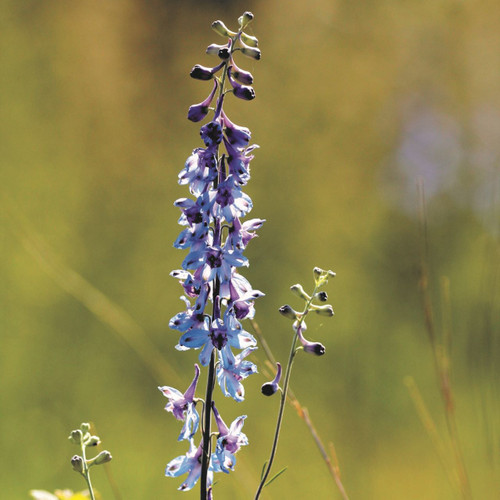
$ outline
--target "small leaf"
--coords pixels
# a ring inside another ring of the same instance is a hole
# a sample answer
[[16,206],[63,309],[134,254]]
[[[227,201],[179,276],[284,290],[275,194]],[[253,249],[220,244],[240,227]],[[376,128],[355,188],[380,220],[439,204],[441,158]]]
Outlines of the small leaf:
[[265,471],[268,461],[266,460],[263,465],[261,473],[261,481],[264,475]]
[[287,466],[280,471],[263,486],[266,487],[270,484],[282,474],[287,470]]

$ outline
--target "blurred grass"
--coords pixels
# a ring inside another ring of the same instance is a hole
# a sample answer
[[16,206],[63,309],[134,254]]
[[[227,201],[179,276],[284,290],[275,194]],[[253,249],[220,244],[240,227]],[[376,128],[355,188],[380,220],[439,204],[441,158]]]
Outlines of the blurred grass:
[[[139,1],[66,3],[5,0],[0,6],[1,67],[0,138],[2,190],[20,218],[33,228],[23,238],[41,238],[67,272],[75,271],[136,323],[181,380],[189,382],[195,355],[173,351],[178,336],[168,329],[168,319],[179,310],[181,289],[168,273],[179,266],[183,255],[170,246],[178,231],[175,199],[186,194],[175,178],[189,152],[199,144],[198,129],[184,118],[189,105],[204,98],[208,87],[187,77],[194,63],[209,64],[203,48],[217,39],[208,26],[218,17],[230,24],[247,8],[256,14],[254,29],[262,44],[263,60],[241,63],[255,74],[257,99],[253,103],[233,102],[230,112],[236,123],[249,126],[259,145],[248,190],[255,207],[252,215],[268,221],[248,250],[251,266],[245,276],[267,295],[258,302],[257,319],[277,357],[284,358],[288,349],[289,325],[275,310],[292,299],[287,288],[298,281],[306,284],[314,265],[335,269],[338,278],[328,287],[337,316],[326,324],[309,322],[309,335],[327,345],[327,355],[321,359],[301,358],[296,367],[292,386],[326,441],[334,440],[349,498],[446,499],[454,496],[402,380],[413,375],[441,434],[445,429],[418,292],[418,228],[416,182],[422,176],[428,194],[428,226],[432,297],[439,297],[439,277],[448,276],[453,327],[452,363],[458,424],[475,499],[496,498],[499,485],[499,255],[500,57],[499,6],[492,1],[362,2],[205,2]],[[185,450],[175,441],[179,427],[163,410],[164,402],[155,386],[176,383],[155,373],[80,302],[67,293],[71,280],[55,282],[23,244],[22,229],[1,209],[0,411],[1,497],[25,499],[29,489],[80,488],[80,478],[70,470],[71,447],[66,441],[67,432],[84,420],[93,420],[114,457],[111,466],[125,499],[169,497],[179,484],[162,476],[165,463]],[[267,456],[274,420],[275,402],[259,397],[262,374],[246,380],[247,401],[241,405],[220,401],[228,420],[246,412],[245,430],[252,444],[238,455],[238,471],[218,482],[219,498],[249,498]],[[336,498],[337,491],[300,419],[288,409],[276,469],[288,466],[287,472],[268,488],[267,498],[307,498],[313,481],[316,498]],[[104,475],[96,472],[94,481],[106,499],[112,497]]]

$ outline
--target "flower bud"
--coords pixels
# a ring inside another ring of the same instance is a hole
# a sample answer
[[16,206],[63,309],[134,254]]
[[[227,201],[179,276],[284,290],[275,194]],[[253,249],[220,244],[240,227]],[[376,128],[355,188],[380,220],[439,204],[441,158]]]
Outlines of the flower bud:
[[235,96],[241,99],[246,100],[251,100],[255,98],[255,93],[253,88],[249,86],[243,85],[238,84],[232,77],[232,68],[228,68],[228,78],[230,83],[233,88],[233,92]]
[[75,444],[81,444],[82,439],[83,435],[81,430],[79,429],[71,431],[71,432],[68,438],[70,440]]
[[246,147],[249,142],[251,137],[251,133],[248,128],[236,125],[230,121],[223,111],[222,116],[224,124],[226,137],[230,144],[236,147]]
[[243,13],[243,15],[238,18],[238,22],[241,28],[245,28],[247,25],[251,23],[254,17],[253,13],[247,11]]
[[110,452],[106,450],[100,452],[97,456],[92,459],[88,461],[88,466],[99,465],[106,463],[112,460],[112,456]]
[[84,434],[90,431],[91,426],[90,423],[82,423],[80,427],[81,430]]
[[225,47],[218,51],[218,57],[224,61],[228,60],[230,58],[231,54],[229,48]]
[[332,317],[335,314],[331,305],[327,305],[319,306],[314,305],[310,307],[313,311],[322,316]]
[[257,47],[258,45],[258,39],[255,37],[242,32],[240,35],[240,40],[247,45],[253,47]]
[[281,377],[282,370],[281,365],[279,362],[276,363],[277,367],[277,372],[275,377],[273,381],[272,382],[268,382],[262,385],[261,390],[262,394],[266,396],[271,396],[273,395],[280,389],[279,384]]
[[202,102],[198,104],[192,105],[189,109],[188,114],[188,118],[190,121],[197,122],[202,120],[208,114],[209,108],[215,94],[218,84],[216,78],[214,81],[214,85],[213,89],[207,98]]
[[297,312],[292,309],[290,305],[284,305],[279,308],[280,315],[281,314],[284,316],[289,319],[296,320],[297,318]]
[[305,339],[302,334],[302,329],[298,327],[297,331],[297,335],[302,345],[304,351],[319,356],[323,355],[325,352],[325,347],[321,343],[317,342],[311,342]]
[[206,81],[212,79],[213,77],[212,68],[208,68],[197,64],[191,70],[190,75],[192,78]]
[[222,21],[218,20],[213,22],[211,27],[215,32],[224,37],[233,37],[237,34],[236,33],[228,29]]
[[231,60],[231,64],[232,68],[231,70],[233,77],[241,83],[245,85],[251,85],[253,82],[253,76],[250,72],[240,69],[234,62],[232,58]]
[[71,464],[73,468],[76,472],[83,473],[84,469],[84,463],[83,458],[78,455],[74,455],[71,459]]
[[87,447],[96,446],[100,443],[100,438],[97,436],[90,436],[86,442],[84,443]]
[[318,292],[315,296],[320,302],[325,302],[328,300],[328,296],[326,292],[324,291],[320,291],[322,292]]
[[227,49],[228,47],[227,45],[211,44],[206,49],[206,54],[213,55],[218,55],[220,50],[223,49]]
[[248,57],[252,58],[256,60],[260,60],[261,58],[261,51],[257,48],[252,47],[248,46],[243,46],[240,50],[242,54],[243,54]]
[[296,284],[289,288],[293,293],[304,300],[309,301],[311,298],[304,290],[301,284]]

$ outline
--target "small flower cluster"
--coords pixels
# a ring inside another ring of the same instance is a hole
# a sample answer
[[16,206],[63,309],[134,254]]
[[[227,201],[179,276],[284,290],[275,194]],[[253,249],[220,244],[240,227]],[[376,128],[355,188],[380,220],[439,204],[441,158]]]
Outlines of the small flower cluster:
[[[239,31],[230,31],[221,21],[215,21],[211,27],[228,41],[225,45],[212,44],[206,49],[207,54],[218,56],[219,62],[214,67],[194,66],[190,74],[193,78],[213,82],[213,86],[206,100],[189,108],[188,119],[194,122],[202,121],[213,110],[213,117],[199,129],[204,146],[193,150],[179,176],[179,184],[188,186],[193,198],[180,198],[174,204],[182,211],[178,223],[184,227],[173,245],[177,248],[189,250],[180,268],[170,274],[179,280],[185,292],[181,298],[187,308],[170,319],[169,327],[181,333],[177,350],[200,349],[199,363],[209,367],[206,400],[195,399],[195,395],[200,369],[195,364],[195,377],[184,394],[173,388],[166,386],[159,388],[169,401],[165,408],[184,423],[178,440],[189,440],[190,446],[188,453],[171,461],[166,468],[166,476],[178,476],[188,472],[188,477],[179,489],[190,490],[206,468],[208,489],[214,472],[228,472],[234,468],[234,453],[248,441],[241,431],[245,416],[238,417],[228,429],[212,401],[212,387],[216,377],[223,394],[239,402],[245,398],[242,380],[257,371],[256,365],[245,359],[256,347],[256,339],[242,327],[241,320],[255,317],[254,301],[264,293],[254,289],[238,271],[241,267],[248,266],[248,260],[243,254],[247,245],[265,221],[261,219],[241,220],[252,210],[252,199],[241,190],[250,179],[249,167],[256,145],[250,145],[251,132],[248,128],[234,124],[224,112],[224,100],[229,93],[243,100],[252,100],[255,96],[252,74],[238,67],[233,59],[237,52],[254,59],[260,59],[257,39],[243,31],[253,18],[251,12],[245,12],[239,19]],[[215,453],[208,455],[210,434],[210,412],[214,415],[219,432]],[[195,446],[194,437],[200,426],[200,417],[196,409],[197,401],[203,402],[205,424],[200,445]]]
[[68,438],[71,442],[80,446],[81,448],[81,455],[74,455],[71,460],[71,464],[74,470],[80,474],[85,478],[89,490],[90,498],[95,500],[94,492],[92,486],[90,478],[90,473],[89,469],[93,466],[102,465],[112,460],[111,452],[104,450],[91,459],[86,459],[86,450],[90,447],[95,447],[101,442],[99,437],[90,433],[90,429],[91,427],[89,423],[82,423],[79,429],[76,429],[71,432]]

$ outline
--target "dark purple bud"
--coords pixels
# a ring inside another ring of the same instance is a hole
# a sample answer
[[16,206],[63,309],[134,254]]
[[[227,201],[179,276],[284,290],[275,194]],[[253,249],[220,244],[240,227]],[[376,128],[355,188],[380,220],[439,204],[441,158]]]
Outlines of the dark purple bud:
[[322,291],[316,294],[317,299],[322,302],[326,302],[328,300],[328,296],[326,292]]
[[251,85],[253,82],[253,76],[250,72],[243,70],[238,67],[237,66],[231,58],[232,72],[233,77],[241,83],[245,85]]
[[248,144],[251,137],[251,133],[248,128],[236,125],[230,121],[223,111],[222,116],[225,129],[225,133],[228,140],[230,144],[236,147],[246,147]]
[[212,68],[208,68],[197,64],[192,69],[190,73],[190,76],[195,79],[204,80],[209,80],[213,78]]
[[281,364],[278,362],[276,363],[277,367],[277,372],[275,377],[273,381],[272,382],[268,382],[262,385],[261,390],[262,393],[266,396],[271,396],[276,393],[279,389],[279,382],[281,378],[281,371],[282,373]]
[[226,46],[218,51],[218,57],[224,61],[228,60],[230,57],[230,51]]
[[303,347],[303,351],[320,356],[325,354],[325,347],[321,343],[317,342],[311,342],[305,339],[302,334],[302,329],[300,326],[297,330],[297,335]]
[[214,86],[211,92],[207,98],[202,102],[198,104],[193,105],[189,108],[188,115],[188,120],[195,122],[201,121],[208,113],[211,102],[215,94],[218,85],[217,80],[214,80]]
[[279,308],[280,315],[281,314],[290,319],[296,320],[297,318],[297,312],[293,310],[294,309],[290,306],[288,305],[284,305]]
[[239,84],[232,78],[231,73],[231,67],[228,70],[228,75],[230,83],[233,88],[233,92],[235,96],[241,99],[246,100],[251,100],[255,98],[255,93],[253,88],[249,86]]

